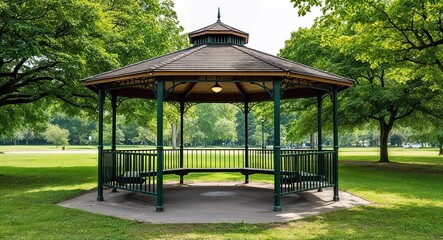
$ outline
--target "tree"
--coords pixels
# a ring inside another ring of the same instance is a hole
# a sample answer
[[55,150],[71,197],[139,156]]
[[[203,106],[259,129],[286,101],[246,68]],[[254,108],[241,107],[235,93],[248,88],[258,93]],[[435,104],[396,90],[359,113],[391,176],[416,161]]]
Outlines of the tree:
[[443,155],[443,122],[439,118],[420,115],[414,116],[414,121],[411,121],[410,123],[412,130],[412,134],[410,138],[417,141],[425,142],[429,142],[437,146],[439,150],[438,153],[439,155]]
[[[79,80],[85,77],[178,49],[186,44],[186,39],[180,35],[182,29],[178,24],[172,1],[142,0],[115,1],[107,0],[102,1],[84,0],[75,1],[35,0],[25,1],[12,0],[0,2],[0,113],[7,112],[12,116],[19,116],[23,108],[16,105],[34,103],[32,110],[36,111],[45,110],[51,105],[57,105],[58,110],[62,109],[72,114],[78,112],[78,107],[95,111],[96,95],[83,87]],[[1,119],[0,129],[12,130],[18,126],[15,118]]]
[[138,127],[139,127],[136,122],[132,121],[122,126],[122,130],[124,134],[125,138],[124,144],[134,144],[137,142],[136,139],[138,135]]
[[[107,145],[111,145],[112,141],[112,125],[110,124],[104,124],[103,139],[103,144]],[[122,129],[121,130],[120,126],[117,126],[116,131],[116,144],[122,144],[125,140],[125,136]],[[98,144],[98,130],[96,129],[91,133],[92,139],[92,143],[97,144]]]
[[[257,124],[255,128],[254,134],[251,136],[251,140],[257,145],[261,146],[263,143],[266,147],[267,143],[267,140],[269,136],[269,133],[265,129],[262,129],[262,126],[261,124]],[[265,142],[262,142],[262,136],[263,138],[263,141]],[[262,130],[263,130],[263,136],[262,135]]]
[[134,141],[144,145],[151,144],[155,144],[156,140],[156,134],[151,129],[139,126],[137,129],[137,131],[138,135],[134,138]]
[[[331,35],[330,39],[335,45],[339,46],[342,52],[354,54],[358,60],[370,63],[372,68],[385,64],[400,63],[397,67],[397,72],[412,79],[419,77],[442,87],[443,83],[443,48],[443,1],[409,0],[387,1],[367,0],[362,1],[356,0],[291,0],[299,10],[299,15],[304,15],[314,6],[321,6],[324,14],[319,21],[329,26],[329,29],[338,30]],[[348,35],[341,35],[344,28],[353,31]]]
[[68,143],[68,141],[69,131],[65,129],[60,128],[58,125],[55,125],[49,124],[47,129],[43,134],[44,138],[49,142],[52,143],[58,147],[60,145],[67,145]]
[[213,129],[213,133],[216,139],[216,140],[220,140],[224,143],[228,142],[229,143],[235,142],[237,140],[236,123],[236,122],[232,120],[233,119],[229,120],[226,118],[219,118],[214,124]]
[[205,137],[204,135],[200,130],[199,126],[197,125],[198,117],[196,116],[191,115],[191,116],[187,115],[184,120],[184,136],[183,134],[184,140],[184,144],[187,145],[196,146],[199,144],[203,144],[203,141]]
[[[223,141],[224,140],[231,139],[235,141],[237,139],[235,117],[236,112],[239,111],[236,107],[230,104],[200,104],[196,106],[197,124],[201,133],[203,133],[205,145],[211,144],[215,141],[219,140]],[[231,133],[222,133],[223,131],[226,132],[233,132]],[[223,127],[227,127],[227,129],[223,129]],[[227,124],[226,122],[232,122]],[[230,136],[224,135],[229,134]]]
[[51,117],[50,122],[52,124],[60,126],[60,127],[69,131],[69,140],[70,144],[77,145],[81,145],[90,143],[89,142],[88,138],[97,125],[94,122],[88,121],[86,117],[74,116],[72,117],[62,113],[56,113]]
[[[386,63],[372,66],[368,63],[359,60],[359,55],[354,55],[342,52],[340,48],[330,44],[329,33],[329,28],[320,23],[310,29],[302,29],[292,34],[291,39],[286,42],[286,48],[281,51],[280,55],[290,59],[355,79],[355,85],[348,90],[341,93],[339,114],[346,117],[340,119],[341,126],[351,129],[373,122],[378,125],[380,133],[380,162],[389,162],[388,151],[389,135],[395,124],[417,111],[430,112],[429,108],[430,102],[437,102],[440,90],[432,90],[433,83],[419,78],[404,79],[404,76],[398,76],[396,70],[396,63]],[[295,129],[311,125],[317,110],[313,107],[310,111],[301,115],[301,120],[296,123]],[[330,112],[331,104],[327,101],[324,109]],[[346,37],[348,32],[344,31],[341,36]],[[327,114],[324,116],[326,121],[331,116]],[[294,134],[293,127],[290,132]],[[347,46],[352,50],[352,46]]]
[[46,123],[49,116],[48,111],[47,113],[43,107],[43,102],[36,102],[28,104],[7,105],[9,106],[0,107],[0,135],[3,136],[10,137],[15,134],[15,132],[25,127],[33,129],[37,132],[43,132],[46,128]]

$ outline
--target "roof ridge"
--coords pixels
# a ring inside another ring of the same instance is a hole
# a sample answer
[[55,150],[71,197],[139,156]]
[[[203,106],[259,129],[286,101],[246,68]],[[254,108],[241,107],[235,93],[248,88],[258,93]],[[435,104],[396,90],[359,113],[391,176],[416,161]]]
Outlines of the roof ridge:
[[[277,56],[267,53],[257,50],[253,49],[243,46],[237,46],[237,45],[234,47],[241,47],[246,49],[249,51],[254,52],[254,51],[268,56],[292,63],[304,67],[330,75],[340,79],[345,79],[354,82],[354,80],[347,77],[345,77],[316,68],[300,63],[287,59]],[[289,69],[273,61],[271,62],[274,64],[270,64],[281,69],[285,71]],[[247,54],[252,56],[255,57],[260,60],[265,61],[264,59],[259,56],[255,54],[251,54],[248,52],[239,49]]]
[[91,76],[80,80],[81,82],[86,81],[90,79],[99,77],[103,75],[118,71],[137,65],[163,57],[164,57],[186,51],[187,50],[191,49],[198,46],[193,46],[188,48],[182,49],[178,51],[162,55],[160,55],[156,57],[147,59],[137,62],[118,68],[114,69]]
[[247,34],[247,33],[243,31],[229,25],[222,22],[220,22],[220,26],[221,25],[229,29],[229,30],[236,31],[242,33]]
[[[185,50],[189,50],[191,51],[186,51],[183,53],[179,54],[176,56],[166,61],[161,62],[148,69],[148,71],[153,71],[161,68],[169,64],[179,60],[203,48],[207,47],[207,45],[200,45],[196,46],[192,46],[194,47],[183,49]],[[193,48],[195,49],[192,49]]]
[[229,25],[220,21],[218,23],[218,21],[214,23],[198,29],[191,32],[188,32],[188,35],[194,34],[202,32],[211,30],[214,26],[219,25],[227,29],[228,30],[236,32],[243,34],[249,34],[243,31]]
[[[255,58],[264,62],[265,62],[270,65],[278,68],[284,71],[287,71],[288,69],[281,65],[273,61],[269,62],[259,56],[258,56],[250,51],[245,51],[245,50],[240,48],[240,47],[247,48],[245,49],[250,50],[252,49],[243,46],[233,45],[232,46],[238,50],[243,52]],[[259,51],[257,52],[263,53],[270,56],[275,57],[275,56]]]

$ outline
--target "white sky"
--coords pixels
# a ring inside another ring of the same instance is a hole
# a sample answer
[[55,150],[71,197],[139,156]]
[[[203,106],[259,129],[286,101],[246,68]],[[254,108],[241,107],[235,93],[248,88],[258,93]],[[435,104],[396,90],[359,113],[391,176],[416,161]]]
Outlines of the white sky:
[[249,43],[245,46],[261,51],[275,55],[284,47],[284,42],[289,39],[292,31],[296,31],[300,27],[310,27],[316,17],[320,16],[321,12],[317,9],[303,17],[298,16],[297,11],[289,0],[173,0],[175,5],[174,9],[177,13],[180,25],[184,27],[184,32],[187,33],[217,22],[217,10],[220,6],[221,18],[222,22],[245,32],[249,33]]

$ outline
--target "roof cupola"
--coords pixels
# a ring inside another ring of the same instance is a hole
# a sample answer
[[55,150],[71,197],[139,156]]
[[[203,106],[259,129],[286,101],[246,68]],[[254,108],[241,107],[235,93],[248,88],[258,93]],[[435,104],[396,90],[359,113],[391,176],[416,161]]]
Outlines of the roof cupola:
[[228,25],[221,22],[220,8],[218,8],[217,20],[214,24],[207,26],[195,31],[188,33],[189,39],[191,44],[195,45],[210,44],[231,44],[243,46],[243,45],[248,43],[249,34]]

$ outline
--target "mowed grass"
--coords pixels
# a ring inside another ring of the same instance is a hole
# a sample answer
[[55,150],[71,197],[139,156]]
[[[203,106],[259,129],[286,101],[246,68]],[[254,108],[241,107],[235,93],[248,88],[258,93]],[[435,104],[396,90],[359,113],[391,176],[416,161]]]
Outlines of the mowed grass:
[[[57,206],[56,203],[93,189],[96,185],[96,154],[89,153],[79,154],[23,154],[0,154],[0,239],[194,239],[443,239],[443,157],[439,157],[436,150],[408,149],[391,149],[391,159],[396,163],[384,164],[376,163],[378,156],[373,154],[374,149],[342,149],[340,153],[340,188],[371,201],[372,204],[286,223],[260,224],[231,223],[213,224],[164,224],[158,225],[119,219]],[[186,175],[186,181],[243,181],[243,176],[239,174],[216,173]],[[251,181],[270,181],[267,176],[253,175]],[[173,180],[177,180],[172,176],[167,176]]]

